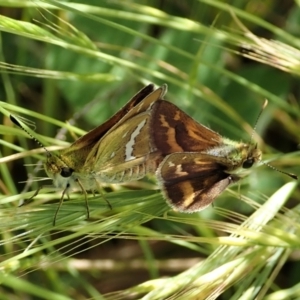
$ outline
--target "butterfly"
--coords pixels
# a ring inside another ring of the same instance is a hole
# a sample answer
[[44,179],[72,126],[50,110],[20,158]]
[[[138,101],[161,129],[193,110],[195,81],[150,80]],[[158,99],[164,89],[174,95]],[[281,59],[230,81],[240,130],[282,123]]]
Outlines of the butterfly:
[[[59,206],[55,214],[53,224],[55,224],[57,213],[63,201],[64,195],[68,195],[69,191],[73,189],[79,189],[84,193],[86,203],[87,215],[89,218],[89,209],[87,203],[87,190],[91,191],[100,190],[101,183],[123,183],[128,181],[137,180],[149,173],[154,173],[162,157],[150,140],[150,118],[153,104],[158,100],[163,98],[167,90],[167,86],[164,85],[154,90],[154,85],[150,84],[137,93],[125,106],[107,121],[89,132],[77,140],[67,148],[61,150],[54,154],[47,151],[47,158],[44,165],[47,175],[52,179],[55,186],[62,189],[63,191]],[[15,117],[11,115],[11,120],[17,125],[22,127]]]
[[[173,104],[167,101],[163,101],[159,100],[153,105],[151,122],[150,126],[152,130],[151,135],[152,142],[164,157],[156,172],[159,185],[165,198],[170,206],[174,209],[183,212],[195,212],[205,208],[230,185],[236,182],[248,174],[250,170],[257,162],[261,161],[262,153],[258,148],[256,143],[252,142],[246,143],[233,141],[223,137],[220,134],[197,122]],[[287,174],[294,178],[298,177],[292,174]]]

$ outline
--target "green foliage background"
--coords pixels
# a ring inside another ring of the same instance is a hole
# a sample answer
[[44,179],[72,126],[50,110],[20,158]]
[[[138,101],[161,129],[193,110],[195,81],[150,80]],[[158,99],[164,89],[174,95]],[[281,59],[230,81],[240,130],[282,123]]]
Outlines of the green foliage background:
[[61,192],[46,187],[27,205],[18,207],[21,200],[30,197],[41,183],[32,180],[46,175],[32,164],[44,159],[45,153],[25,133],[10,122],[8,117],[11,112],[23,116],[36,124],[35,136],[50,150],[67,145],[80,135],[105,121],[123,105],[143,86],[151,82],[157,85],[168,83],[166,99],[174,103],[197,120],[231,139],[248,141],[265,97],[270,101],[257,124],[258,141],[266,162],[283,171],[299,174],[299,46],[299,3],[291,1],[215,1],[201,0],[179,1],[57,1],[0,1],[0,19],[1,41],[0,64],[1,75],[0,98],[1,123],[0,128],[0,188],[1,220],[0,299],[296,299],[300,299],[299,250],[299,192],[296,181],[266,166],[255,169],[240,185],[224,192],[211,207],[199,213],[189,215],[172,212],[156,188],[154,176],[126,186],[108,186],[106,196],[114,210],[109,210],[100,195],[89,198],[92,219],[86,220],[82,194],[74,192],[59,212],[57,224],[53,229],[52,220]]

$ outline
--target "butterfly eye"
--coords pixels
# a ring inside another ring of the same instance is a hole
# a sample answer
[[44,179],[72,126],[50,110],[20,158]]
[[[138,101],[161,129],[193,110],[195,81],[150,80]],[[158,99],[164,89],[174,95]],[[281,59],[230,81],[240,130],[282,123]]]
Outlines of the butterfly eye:
[[242,167],[245,169],[251,168],[252,167],[254,163],[254,159],[253,158],[249,158],[243,163]]
[[61,169],[61,173],[60,174],[61,176],[66,178],[71,176],[74,171],[72,168],[65,167]]

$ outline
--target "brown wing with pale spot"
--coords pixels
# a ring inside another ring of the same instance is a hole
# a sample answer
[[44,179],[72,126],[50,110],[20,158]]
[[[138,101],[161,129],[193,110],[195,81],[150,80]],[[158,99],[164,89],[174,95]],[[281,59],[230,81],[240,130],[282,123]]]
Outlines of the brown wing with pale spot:
[[[143,100],[128,112],[119,122],[114,125],[92,149],[87,157],[85,164],[88,165],[96,158],[100,161],[98,163],[106,161],[106,157],[111,156],[113,152],[117,155],[112,160],[117,164],[123,163],[125,152],[121,151],[122,155],[116,154],[117,150],[119,154],[121,149],[126,148],[127,144],[135,144],[131,146],[136,149],[139,154],[138,157],[145,156],[155,149],[151,142],[149,129],[148,115],[150,115],[150,111],[153,104],[160,99],[162,99],[167,90],[167,85],[162,85],[162,86],[146,96]],[[141,125],[142,127],[137,130],[138,125]],[[146,120],[143,126],[143,121],[143,120]],[[146,123],[145,129],[143,127]],[[131,136],[136,134],[138,136]]]
[[167,156],[160,165],[157,171],[158,178],[165,197],[170,205],[176,210],[186,212],[195,212],[203,209],[212,203],[213,200],[225,190],[234,179],[224,171],[227,168],[215,160],[217,159],[208,155],[197,153],[186,153],[174,153]]
[[119,126],[112,132],[104,137],[99,145],[99,148],[97,149],[96,162],[93,167],[95,169],[101,172],[109,167],[118,168],[130,161],[140,158],[146,158],[147,155],[155,150],[151,146],[149,139],[149,113],[145,112],[135,116]]
[[154,145],[165,155],[177,152],[191,151],[200,152],[207,149],[221,144],[222,138],[219,134],[198,123],[173,104],[167,101],[157,101],[152,108],[151,126],[152,130],[151,135]]

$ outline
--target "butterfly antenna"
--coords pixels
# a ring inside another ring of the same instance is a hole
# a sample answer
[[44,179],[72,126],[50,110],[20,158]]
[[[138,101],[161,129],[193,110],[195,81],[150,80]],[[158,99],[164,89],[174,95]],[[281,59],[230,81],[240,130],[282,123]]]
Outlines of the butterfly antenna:
[[261,162],[261,163],[278,172],[286,175],[296,180],[298,180],[298,176],[292,173],[285,172],[281,170],[280,170],[273,166],[269,164],[262,161]]
[[[285,172],[281,170],[280,170],[273,166],[267,163],[260,160],[261,163],[278,172],[286,175],[296,180],[298,180],[298,176],[292,173]],[[265,101],[256,120],[255,124],[253,128],[253,132],[251,136],[251,142],[253,139],[253,137],[256,131],[257,124],[262,114],[262,113],[268,104],[268,100],[266,98]]]
[[52,156],[50,152],[46,149],[44,145],[27,130],[25,129],[13,115],[10,115],[10,119],[13,123],[19,127],[29,135],[38,145],[46,151],[47,155],[48,156]]
[[260,111],[254,124],[253,131],[251,135],[250,141],[254,140],[253,139],[253,137],[256,132],[257,125],[260,118],[262,114],[262,113],[268,104],[268,100],[266,98],[265,101]]

